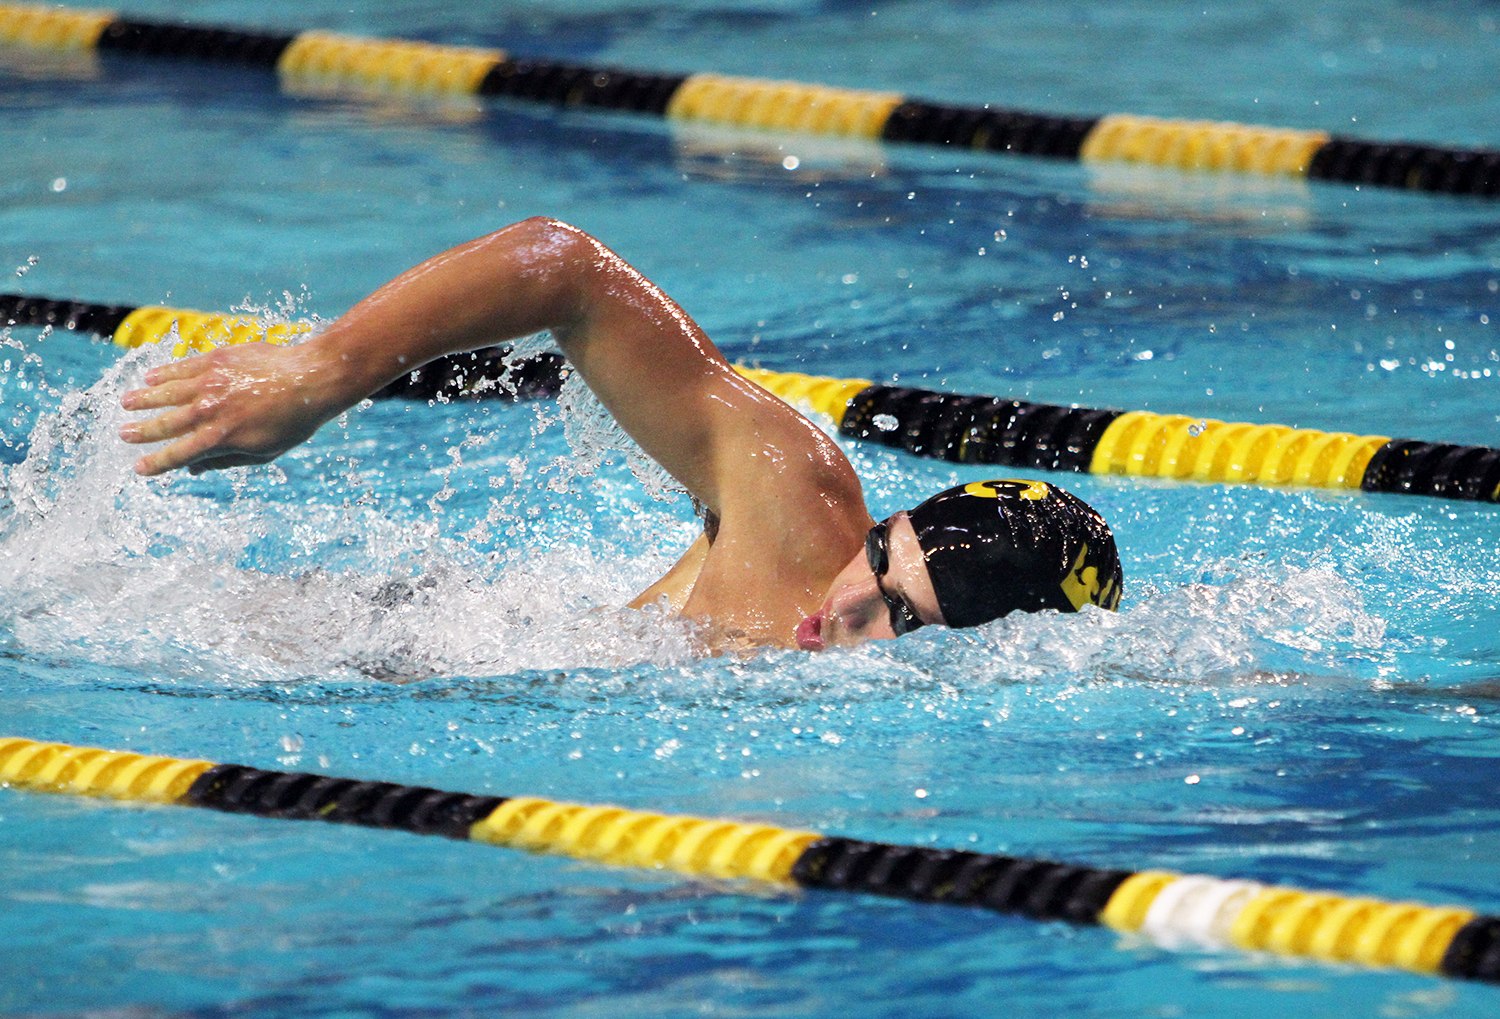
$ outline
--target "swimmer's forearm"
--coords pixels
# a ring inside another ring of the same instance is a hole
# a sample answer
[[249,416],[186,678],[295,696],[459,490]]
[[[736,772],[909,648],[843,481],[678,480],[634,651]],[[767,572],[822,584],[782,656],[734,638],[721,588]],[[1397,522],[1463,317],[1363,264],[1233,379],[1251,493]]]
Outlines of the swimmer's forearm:
[[326,395],[342,410],[416,368],[440,356],[507,342],[550,329],[561,341],[572,334],[590,302],[589,278],[597,263],[589,257],[604,249],[582,232],[555,221],[533,218],[426,260],[373,293],[307,345],[315,355],[331,388]]
[[313,340],[290,348],[257,344],[230,346],[150,370],[143,388],[126,393],[121,400],[126,410],[160,412],[121,427],[121,438],[133,444],[171,443],[138,459],[137,472],[152,475],[188,466],[196,471],[267,462],[310,437],[321,425],[408,371],[440,355],[496,343],[549,328],[566,332],[579,303],[578,239],[586,235],[543,219],[522,223],[430,259],[375,292]]

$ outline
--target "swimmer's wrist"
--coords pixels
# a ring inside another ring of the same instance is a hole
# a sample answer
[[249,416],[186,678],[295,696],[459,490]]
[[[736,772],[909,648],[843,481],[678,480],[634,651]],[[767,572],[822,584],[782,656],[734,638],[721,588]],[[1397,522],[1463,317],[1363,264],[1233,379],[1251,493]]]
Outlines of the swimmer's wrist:
[[309,373],[328,408],[332,417],[365,399],[411,369],[402,367],[402,356],[371,349],[370,345],[336,326],[303,347],[312,360]]

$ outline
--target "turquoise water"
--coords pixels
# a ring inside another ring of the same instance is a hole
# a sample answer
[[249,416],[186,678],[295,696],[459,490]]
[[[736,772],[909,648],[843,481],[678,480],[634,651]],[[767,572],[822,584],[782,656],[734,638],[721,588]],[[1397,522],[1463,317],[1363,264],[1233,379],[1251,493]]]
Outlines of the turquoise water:
[[[700,661],[682,623],[619,609],[694,533],[684,500],[656,501],[602,437],[554,405],[379,405],[355,411],[274,467],[149,483],[130,475],[115,400],[158,352],[126,357],[76,336],[13,330],[0,354],[0,733],[433,786],[751,819],[860,837],[1238,877],[1498,911],[1496,508],[1438,500],[1081,477],[1061,478],[1115,524],[1129,581],[1121,614],[1010,619],[968,633],[927,631],[861,650]],[[721,131],[676,131],[654,121],[502,106],[481,117],[468,108],[285,99],[253,73],[122,61],[98,67],[11,65],[0,74],[0,244],[13,288],[56,297],[222,309],[244,304],[330,318],[412,262],[525,215],[556,214],[593,232],[671,292],[734,358],[778,368],[1065,402],[1500,446],[1500,204],[1450,198],[1080,166]],[[1170,954],[1105,932],[889,901],[699,882],[396,834],[2,792],[0,1014],[22,1016],[1201,1016],[1490,1016],[1493,988],[1237,955]],[[1139,111],[1498,147],[1496,11],[1492,3],[1156,4],[422,4],[134,4],[131,16],[427,38],[634,67],[727,72],[899,89],[925,98],[1067,112]],[[984,472],[847,444],[877,516]]]

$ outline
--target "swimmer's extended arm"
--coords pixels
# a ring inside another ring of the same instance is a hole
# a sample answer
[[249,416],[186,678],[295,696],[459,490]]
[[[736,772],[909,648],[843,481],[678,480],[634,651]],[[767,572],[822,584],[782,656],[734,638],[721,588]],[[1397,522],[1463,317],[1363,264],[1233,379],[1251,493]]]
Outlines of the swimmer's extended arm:
[[585,232],[554,221],[534,218],[438,255],[377,290],[313,340],[291,348],[256,344],[228,347],[151,370],[145,388],[124,394],[126,410],[163,410],[153,418],[124,425],[121,438],[130,443],[172,442],[138,459],[136,471],[150,476],[186,466],[196,471],[267,462],[308,438],[318,427],[399,376],[441,355],[504,342],[548,329],[606,407],[645,450],[709,507],[722,513],[725,488],[746,488],[746,477],[762,477],[768,486],[821,473],[836,475],[835,489],[858,484],[845,460],[812,424],[734,372],[692,319],[659,289]]

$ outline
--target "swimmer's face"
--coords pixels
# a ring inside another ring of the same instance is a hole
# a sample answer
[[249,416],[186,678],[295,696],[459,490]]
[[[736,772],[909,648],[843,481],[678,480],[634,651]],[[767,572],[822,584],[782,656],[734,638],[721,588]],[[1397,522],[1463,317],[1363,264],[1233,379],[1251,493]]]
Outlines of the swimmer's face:
[[819,610],[797,627],[798,646],[808,650],[855,645],[868,640],[891,639],[920,625],[944,622],[917,538],[906,513],[900,511],[875,529],[865,548],[856,554],[833,581]]

